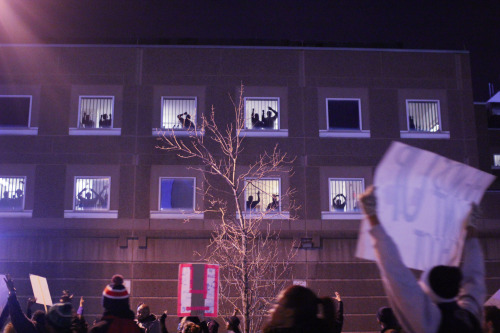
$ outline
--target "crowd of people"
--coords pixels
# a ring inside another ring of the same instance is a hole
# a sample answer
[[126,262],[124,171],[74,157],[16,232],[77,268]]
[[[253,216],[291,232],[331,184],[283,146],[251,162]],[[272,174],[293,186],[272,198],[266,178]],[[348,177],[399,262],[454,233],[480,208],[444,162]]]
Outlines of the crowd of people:
[[[390,307],[382,307],[375,313],[382,333],[414,332],[419,333],[461,333],[500,332],[500,309],[493,306],[483,308],[486,293],[485,284],[484,261],[473,222],[467,225],[467,237],[464,248],[463,262],[460,268],[449,266],[436,266],[424,273],[418,282],[413,273],[402,263],[397,247],[381,225],[377,215],[377,201],[374,188],[369,188],[360,198],[361,206],[371,226],[370,233],[373,240],[377,263]],[[168,333],[166,325],[167,311],[160,316],[154,315],[147,304],[140,303],[135,314],[130,308],[129,295],[121,275],[114,275],[102,294],[102,305],[104,309],[102,316],[91,325],[86,322],[83,313],[84,298],[80,299],[79,308],[75,311],[71,302],[73,295],[64,290],[59,302],[51,306],[46,313],[40,310],[31,313],[33,299],[29,299],[26,313],[23,312],[17,298],[13,280],[7,274],[5,281],[9,294],[8,301],[0,316],[0,328],[3,332],[36,333]],[[344,321],[344,305],[338,292],[332,297],[318,297],[311,289],[294,284],[280,293],[266,323],[262,328],[262,333],[341,333]],[[214,318],[180,317],[177,329],[177,333],[218,333],[219,323]],[[226,332],[240,333],[239,309],[235,309],[233,315],[224,319]],[[475,219],[474,207],[469,220]]]

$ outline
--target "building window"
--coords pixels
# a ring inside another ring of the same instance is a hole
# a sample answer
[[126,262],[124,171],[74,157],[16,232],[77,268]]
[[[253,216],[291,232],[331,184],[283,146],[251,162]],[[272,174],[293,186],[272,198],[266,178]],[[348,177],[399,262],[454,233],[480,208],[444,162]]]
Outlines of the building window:
[[335,212],[358,212],[359,210],[358,200],[357,197],[364,192],[364,179],[340,179],[330,178],[329,181],[330,199],[329,201],[330,211]]
[[160,211],[194,211],[195,195],[195,178],[160,178]]
[[411,100],[406,100],[407,112],[407,125],[409,131],[422,132],[427,132],[432,133],[441,131],[441,125],[440,112],[439,101]]
[[500,168],[500,154],[494,154],[493,157],[493,166],[496,167]]
[[361,118],[360,99],[332,99],[328,98],[327,101],[327,122],[328,130],[361,130]]
[[277,130],[280,128],[279,113],[279,98],[244,98],[245,116],[245,129],[266,130]]
[[277,212],[281,211],[280,190],[280,179],[270,179],[261,179],[257,180],[253,179],[246,179],[245,202],[245,211],[250,212]]
[[23,95],[0,95],[0,126],[5,127],[30,127],[30,117],[31,111],[32,97]]
[[193,129],[196,125],[196,111],[197,101],[196,97],[162,97],[161,110],[161,127],[167,129],[186,129],[184,130]]
[[113,128],[114,96],[80,96],[79,103],[79,128]]
[[75,211],[86,211],[109,210],[109,199],[110,177],[75,177],[74,208]]
[[0,204],[0,211],[20,211],[24,210],[25,196],[25,191],[26,177],[12,177],[0,176],[0,191],[1,195]]

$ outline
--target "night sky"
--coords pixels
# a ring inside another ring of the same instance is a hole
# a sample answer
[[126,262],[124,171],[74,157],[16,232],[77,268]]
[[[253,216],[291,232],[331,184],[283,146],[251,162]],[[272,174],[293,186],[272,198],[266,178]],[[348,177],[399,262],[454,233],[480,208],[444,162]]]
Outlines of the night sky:
[[475,102],[485,101],[489,98],[488,82],[494,83],[496,92],[500,87],[500,1],[429,1],[375,0],[367,1],[351,0],[331,1],[317,0],[247,1],[185,0],[181,1],[115,0],[0,0],[0,43],[117,43],[160,44],[191,43],[204,44],[208,43],[278,45],[312,45],[358,47],[380,47],[418,49],[470,50]]

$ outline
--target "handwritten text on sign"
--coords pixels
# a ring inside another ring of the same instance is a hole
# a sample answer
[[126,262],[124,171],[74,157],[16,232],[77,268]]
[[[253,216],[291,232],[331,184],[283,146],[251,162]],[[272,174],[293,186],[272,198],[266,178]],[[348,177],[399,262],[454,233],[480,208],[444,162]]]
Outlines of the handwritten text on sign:
[[[473,203],[479,204],[484,192],[493,180],[493,176],[464,164],[454,161],[433,153],[394,141],[377,167],[374,182],[376,189],[378,216],[384,228],[398,246],[403,261],[408,267],[423,270],[440,264],[449,265],[459,265],[464,239],[464,224]],[[373,261],[374,255],[368,233],[368,223],[364,220],[360,233],[356,256]]]

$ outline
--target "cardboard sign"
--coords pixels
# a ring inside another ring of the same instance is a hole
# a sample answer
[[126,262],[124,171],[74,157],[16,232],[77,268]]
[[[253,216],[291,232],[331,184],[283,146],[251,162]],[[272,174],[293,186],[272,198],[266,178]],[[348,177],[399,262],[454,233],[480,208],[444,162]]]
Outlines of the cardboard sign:
[[177,312],[179,317],[195,315],[194,316],[216,317],[218,314],[218,298],[219,276],[219,266],[207,264],[187,264],[179,264],[178,295],[178,299]]
[[[376,189],[378,217],[385,230],[394,241],[406,266],[416,269],[425,270],[436,265],[451,265],[458,266],[463,248],[465,233],[464,226],[473,202],[479,204],[484,192],[495,177],[479,170],[436,154],[397,142],[393,142],[376,169],[374,183]],[[356,256],[365,259],[374,260],[374,252],[370,237],[368,221],[363,220],[358,241]]]
[[485,306],[495,306],[498,308],[500,308],[500,288],[495,294],[488,299],[484,305]]
[[0,275],[0,314],[1,312],[7,303],[8,298],[9,294],[9,291],[4,280],[7,277],[4,275]]
[[30,279],[33,291],[33,293],[37,300],[36,303],[41,304],[43,304],[46,308],[47,304],[48,306],[52,306],[53,305],[50,293],[47,282],[47,278],[31,274],[30,275]]

